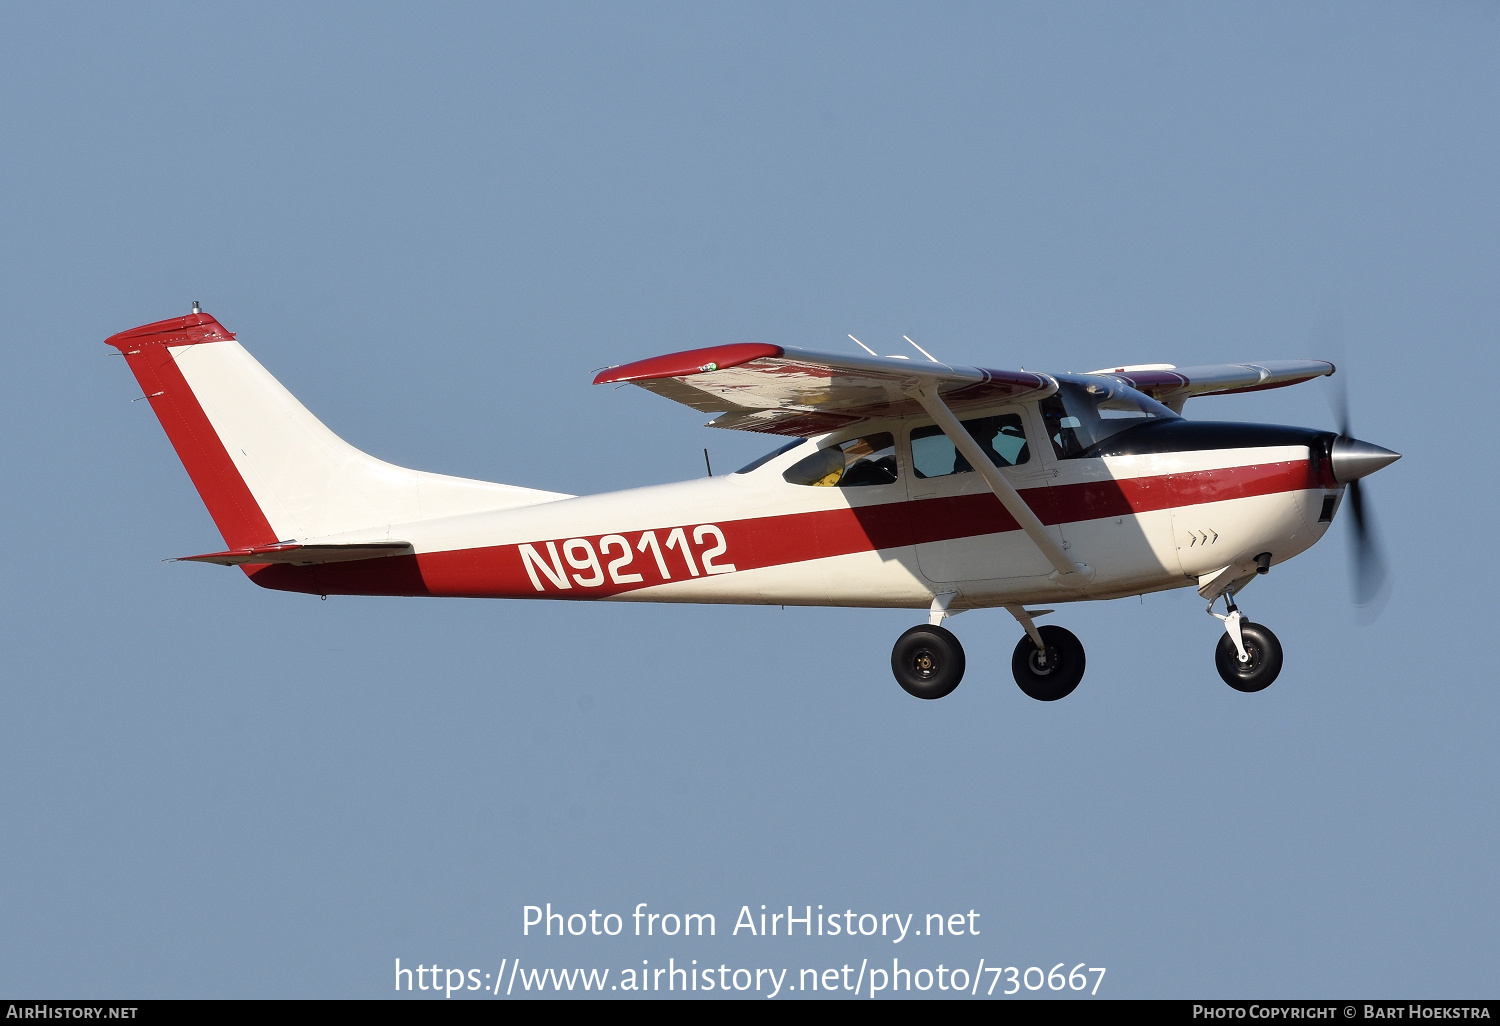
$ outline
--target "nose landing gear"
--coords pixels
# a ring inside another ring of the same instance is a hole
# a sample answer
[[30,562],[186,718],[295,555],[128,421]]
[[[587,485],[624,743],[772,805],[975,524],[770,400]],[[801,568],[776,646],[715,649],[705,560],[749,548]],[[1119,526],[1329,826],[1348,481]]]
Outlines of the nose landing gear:
[[1268,628],[1245,619],[1235,603],[1232,590],[1225,592],[1227,614],[1214,613],[1210,603],[1208,612],[1225,623],[1225,634],[1220,637],[1215,654],[1216,667],[1221,677],[1230,687],[1242,692],[1251,693],[1263,690],[1275,681],[1283,665],[1283,652],[1278,639]]

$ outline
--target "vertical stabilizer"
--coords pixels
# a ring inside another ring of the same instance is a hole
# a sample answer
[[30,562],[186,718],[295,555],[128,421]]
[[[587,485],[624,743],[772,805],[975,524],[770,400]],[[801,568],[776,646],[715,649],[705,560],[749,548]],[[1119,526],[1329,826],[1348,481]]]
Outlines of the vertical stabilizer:
[[327,428],[258,363],[212,316],[198,312],[118,333],[105,341],[122,352],[230,549],[368,530],[377,535],[390,525],[487,510],[511,508],[568,497],[562,494],[411,470],[382,462],[349,445]]

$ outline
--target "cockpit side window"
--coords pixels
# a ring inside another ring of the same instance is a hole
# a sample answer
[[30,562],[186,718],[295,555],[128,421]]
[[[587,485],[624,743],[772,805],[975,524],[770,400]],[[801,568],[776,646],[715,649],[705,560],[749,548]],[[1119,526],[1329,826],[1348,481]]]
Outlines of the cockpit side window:
[[[1012,467],[1028,462],[1030,453],[1021,417],[1015,413],[962,421],[963,425],[996,467]],[[911,434],[911,442],[914,474],[920,478],[933,478],[970,472],[974,469],[937,425],[915,428]]]
[[824,447],[792,465],[783,474],[784,480],[797,485],[846,488],[897,483],[898,475],[894,438],[890,432],[880,432]]
[[1177,415],[1160,403],[1139,392],[1106,378],[1081,378],[1061,381],[1058,392],[1038,403],[1055,454],[1060,459],[1085,458],[1093,446],[1118,433],[1155,420],[1178,419]]

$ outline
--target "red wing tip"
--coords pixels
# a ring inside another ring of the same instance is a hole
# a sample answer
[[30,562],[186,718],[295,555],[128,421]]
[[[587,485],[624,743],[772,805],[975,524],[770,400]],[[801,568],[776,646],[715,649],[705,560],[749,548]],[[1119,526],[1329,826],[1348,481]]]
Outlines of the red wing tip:
[[199,312],[135,327],[115,334],[106,339],[105,343],[123,351],[145,345],[175,344],[184,345],[235,339],[234,333],[229,332],[211,315]]
[[595,376],[593,384],[636,381],[685,376],[738,366],[756,359],[780,357],[785,353],[782,347],[763,343],[736,343],[663,355],[607,369]]

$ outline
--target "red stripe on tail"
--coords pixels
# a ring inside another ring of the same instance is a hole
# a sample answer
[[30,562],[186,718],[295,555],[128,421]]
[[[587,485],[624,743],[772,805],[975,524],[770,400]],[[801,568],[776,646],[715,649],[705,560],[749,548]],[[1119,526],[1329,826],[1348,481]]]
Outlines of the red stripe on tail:
[[209,315],[198,313],[144,325],[112,336],[105,341],[122,352],[228,547],[238,549],[277,541],[270,524],[251,493],[177,365],[170,348],[230,340],[235,337]]

